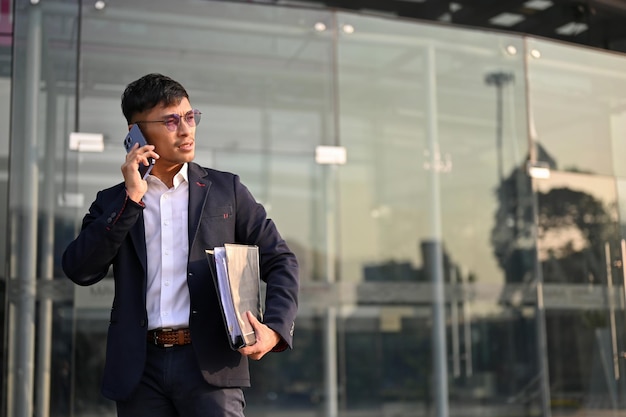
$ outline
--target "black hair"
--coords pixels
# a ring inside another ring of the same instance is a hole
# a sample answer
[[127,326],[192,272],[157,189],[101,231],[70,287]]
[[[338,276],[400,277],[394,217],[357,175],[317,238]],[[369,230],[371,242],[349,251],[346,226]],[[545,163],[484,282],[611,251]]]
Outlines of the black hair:
[[121,105],[123,114],[130,125],[132,118],[135,114],[154,108],[158,105],[168,106],[178,104],[184,98],[189,99],[188,93],[182,85],[171,78],[161,74],[155,73],[150,73],[128,84],[121,97]]

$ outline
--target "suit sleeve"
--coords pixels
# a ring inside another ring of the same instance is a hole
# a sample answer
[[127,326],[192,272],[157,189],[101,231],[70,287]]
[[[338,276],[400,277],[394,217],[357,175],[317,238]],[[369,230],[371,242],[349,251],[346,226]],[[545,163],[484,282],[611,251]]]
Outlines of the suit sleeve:
[[257,202],[247,188],[240,183],[239,176],[234,176],[234,183],[236,199],[236,239],[241,243],[257,245],[259,247],[261,279],[267,283],[264,317],[264,323],[281,336],[282,340],[273,350],[280,351],[292,347],[293,341],[293,335],[298,305],[299,280],[297,259],[280,234],[274,222],[268,218],[265,210],[262,205]]
[[99,281],[106,275],[111,264],[128,232],[138,219],[143,207],[128,198],[126,191],[122,185],[112,189],[98,192],[96,199],[91,205],[88,212],[83,219],[79,234],[66,248],[62,257],[62,268],[67,277],[79,285],[91,285]]

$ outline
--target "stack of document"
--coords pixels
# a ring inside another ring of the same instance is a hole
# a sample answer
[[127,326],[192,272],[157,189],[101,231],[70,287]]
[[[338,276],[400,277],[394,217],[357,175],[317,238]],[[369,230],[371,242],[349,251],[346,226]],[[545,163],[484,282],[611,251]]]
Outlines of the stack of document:
[[246,315],[247,310],[256,316],[258,320],[262,321],[262,309],[260,285],[259,253],[257,246],[234,244],[225,244],[224,247],[216,247],[212,250],[206,250],[209,266],[215,283],[226,328],[229,335],[229,341],[231,348],[236,349],[254,344],[256,340],[254,331]]

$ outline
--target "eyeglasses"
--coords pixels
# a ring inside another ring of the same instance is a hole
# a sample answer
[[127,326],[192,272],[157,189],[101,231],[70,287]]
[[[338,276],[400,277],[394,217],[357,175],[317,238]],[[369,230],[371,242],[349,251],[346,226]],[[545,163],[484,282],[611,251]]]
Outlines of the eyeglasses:
[[169,131],[173,132],[177,130],[181,122],[181,119],[184,119],[188,126],[191,127],[197,126],[200,122],[201,118],[201,113],[198,109],[194,109],[189,111],[182,116],[175,114],[170,114],[165,116],[162,120],[141,121],[137,121],[134,123],[163,123]]

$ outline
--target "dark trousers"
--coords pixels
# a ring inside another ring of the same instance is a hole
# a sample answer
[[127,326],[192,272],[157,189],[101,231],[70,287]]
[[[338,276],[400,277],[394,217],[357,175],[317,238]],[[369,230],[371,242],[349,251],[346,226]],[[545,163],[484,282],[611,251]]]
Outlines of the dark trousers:
[[211,386],[204,380],[198,367],[192,344],[165,348],[152,345],[148,345],[146,365],[144,373],[138,386],[128,400],[117,402],[117,409],[118,417],[244,417],[245,402],[243,393],[240,388],[222,388]]

